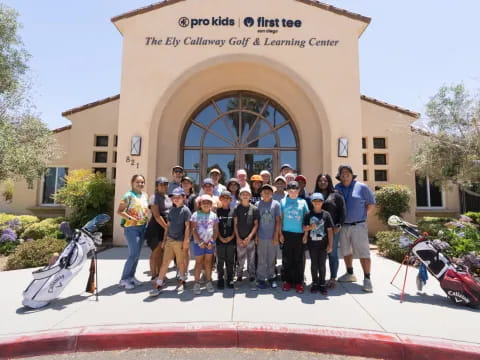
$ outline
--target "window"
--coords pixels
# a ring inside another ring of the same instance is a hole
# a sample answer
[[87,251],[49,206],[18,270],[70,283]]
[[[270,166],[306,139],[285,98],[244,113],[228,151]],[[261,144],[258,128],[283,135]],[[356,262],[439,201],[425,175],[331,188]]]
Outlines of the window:
[[375,169],[374,174],[375,181],[384,182],[388,181],[387,176],[387,171],[385,170],[376,170]]
[[112,175],[111,175],[113,180],[117,179],[116,178],[116,169],[114,166],[112,169]]
[[106,163],[108,159],[108,153],[106,152],[94,152],[94,162],[97,163]]
[[96,135],[95,138],[95,146],[101,147],[105,147],[108,146],[108,136],[100,136]]
[[368,170],[363,170],[363,181],[368,181]]
[[93,172],[97,174],[102,174],[106,175],[107,169],[108,168],[99,167],[95,167],[94,169],[93,167]]
[[367,154],[365,153],[363,154],[362,155],[362,161],[363,165],[367,165]]
[[118,136],[116,135],[114,135],[114,145],[112,146],[117,147],[118,141]]
[[387,158],[386,154],[374,154],[374,164],[377,165],[386,165],[387,163]]
[[113,154],[113,161],[111,162],[116,163],[117,161],[117,151],[114,151]]
[[367,139],[364,137],[362,137],[362,149],[366,149],[367,147]]
[[373,139],[373,147],[376,149],[386,149],[386,140],[385,138],[375,137]]
[[430,181],[428,177],[423,177],[416,175],[415,179],[416,185],[416,203],[417,207],[438,208],[443,208],[443,194],[441,188],[435,185]]
[[50,167],[52,168],[48,168],[43,178],[43,187],[41,203],[43,205],[55,205],[55,201],[52,197],[57,191],[59,189],[64,186],[65,182],[64,178],[68,173],[68,168],[54,167]]

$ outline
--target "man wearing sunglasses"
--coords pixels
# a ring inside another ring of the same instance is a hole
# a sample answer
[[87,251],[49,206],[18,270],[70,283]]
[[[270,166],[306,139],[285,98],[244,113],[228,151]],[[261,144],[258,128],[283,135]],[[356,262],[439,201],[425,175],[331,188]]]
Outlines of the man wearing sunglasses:
[[168,194],[174,193],[173,192],[173,190],[177,188],[181,188],[181,181],[184,175],[184,171],[183,167],[179,165],[175,165],[172,169],[172,176],[173,178],[171,182],[169,182],[168,187]]

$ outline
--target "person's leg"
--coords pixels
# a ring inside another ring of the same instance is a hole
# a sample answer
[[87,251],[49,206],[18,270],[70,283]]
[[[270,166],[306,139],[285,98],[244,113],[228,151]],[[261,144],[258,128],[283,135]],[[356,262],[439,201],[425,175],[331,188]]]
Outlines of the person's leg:
[[284,273],[283,274],[284,281],[289,284],[293,286],[294,258],[294,240],[289,232],[284,232],[284,237],[285,241],[283,245],[283,255],[282,264]]
[[326,290],[326,280],[325,282],[326,274],[326,260],[327,258],[326,245],[324,242],[320,248],[318,253],[319,269],[319,277],[318,282],[320,290],[321,289]]
[[371,259],[369,258],[361,258],[360,260],[361,264],[364,274],[368,275],[368,276],[370,275],[371,267]]
[[262,281],[266,280],[267,274],[267,265],[269,260],[267,258],[267,240],[259,240],[259,242],[257,246],[257,270],[256,274],[257,280]]
[[163,252],[164,252],[161,246],[160,242],[155,249],[153,251],[150,257],[151,269],[151,274],[152,278],[157,277],[158,277],[163,260]]
[[[140,241],[140,236],[139,238],[140,233],[138,227],[124,227],[124,234],[127,241],[128,248],[129,254],[125,263],[122,274],[121,279],[126,281],[130,279],[135,272],[136,266],[137,261],[138,263],[139,252],[139,248],[138,244]],[[143,238],[142,243],[143,245]]]
[[242,277],[244,267],[246,259],[247,259],[247,247],[237,246],[237,261],[238,265],[237,272],[237,277],[240,278]]
[[206,276],[207,281],[211,281],[212,269],[212,267],[214,255],[213,253],[211,254],[206,254],[204,257],[204,265]]
[[340,232],[340,256],[342,256],[344,260],[347,272],[338,279],[338,281],[343,282],[355,282],[356,278],[353,272],[353,264],[352,229],[356,226],[349,226],[347,225],[342,228]]
[[330,278],[331,280],[335,280],[337,278],[339,265],[338,250],[340,233],[339,232],[333,235],[333,244],[332,251],[328,256],[330,274]]
[[224,270],[227,254],[227,246],[229,245],[221,243],[223,244],[218,244],[216,245],[217,257],[217,264],[216,268],[217,268],[218,281],[219,283],[224,281]]
[[136,270],[139,260],[141,252],[145,239],[145,231],[146,227],[145,225],[143,226],[139,226],[137,230],[136,248],[135,251],[135,260],[130,275],[130,279],[135,277],[135,274]]
[[175,259],[177,260],[179,275],[179,281],[185,281],[185,274],[186,270],[185,265],[185,259],[186,249],[183,249],[183,242],[178,240],[175,244]]
[[226,272],[227,274],[227,283],[230,284],[233,280],[234,273],[235,259],[235,254],[236,250],[235,248],[235,244],[232,240],[229,244],[226,244],[225,249]]
[[168,240],[167,238],[164,250],[162,266],[161,266],[156,284],[159,285],[163,284],[163,280],[168,270],[168,267],[170,263],[174,258],[175,257],[175,253],[172,246],[172,242],[174,242],[174,240]]
[[294,285],[303,285],[304,277],[304,267],[303,263],[304,257],[304,249],[302,241],[303,234],[299,233],[299,234],[295,233],[294,239],[293,258],[294,265],[293,280]]
[[195,281],[198,282],[200,281],[201,273],[202,270],[204,265],[204,255],[200,255],[195,257]]
[[318,287],[318,281],[319,275],[318,277],[319,269],[319,259],[318,252],[319,249],[317,245],[317,242],[311,240],[308,244],[311,262],[312,289],[313,287],[314,289]]
[[275,269],[276,251],[276,247],[273,243],[272,240],[268,240],[266,245],[267,249],[267,254],[266,258],[267,266],[267,271],[266,275],[268,280],[273,280],[275,277]]
[[255,279],[256,275],[256,268],[255,264],[256,254],[256,245],[254,241],[252,240],[247,246],[247,263],[249,278],[250,280]]

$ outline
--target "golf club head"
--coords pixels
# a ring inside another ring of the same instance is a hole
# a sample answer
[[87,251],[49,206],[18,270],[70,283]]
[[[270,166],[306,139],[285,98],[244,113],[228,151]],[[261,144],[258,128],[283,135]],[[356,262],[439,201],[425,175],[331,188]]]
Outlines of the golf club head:
[[399,217],[395,215],[393,215],[389,217],[388,221],[388,225],[394,227],[396,227],[402,225],[404,223],[402,219]]

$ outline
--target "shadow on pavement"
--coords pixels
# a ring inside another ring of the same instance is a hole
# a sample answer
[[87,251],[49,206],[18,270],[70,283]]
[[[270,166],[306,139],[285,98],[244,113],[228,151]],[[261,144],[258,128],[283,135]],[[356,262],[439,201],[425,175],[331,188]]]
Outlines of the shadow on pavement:
[[[461,305],[457,305],[450,300],[447,296],[436,294],[431,295],[423,293],[417,293],[417,295],[404,294],[403,302],[419,303],[428,304],[436,306],[445,307],[453,309],[460,309],[476,313],[480,313],[480,308],[472,308],[467,306]],[[399,293],[387,295],[392,299],[400,301],[401,294]]]
[[74,295],[64,298],[52,300],[52,302],[45,306],[41,308],[37,309],[33,309],[25,307],[19,307],[16,311],[17,314],[22,315],[26,315],[43,311],[48,310],[55,310],[60,311],[66,309],[67,306],[78,302],[85,301],[92,297],[95,297],[95,295],[89,295]]

